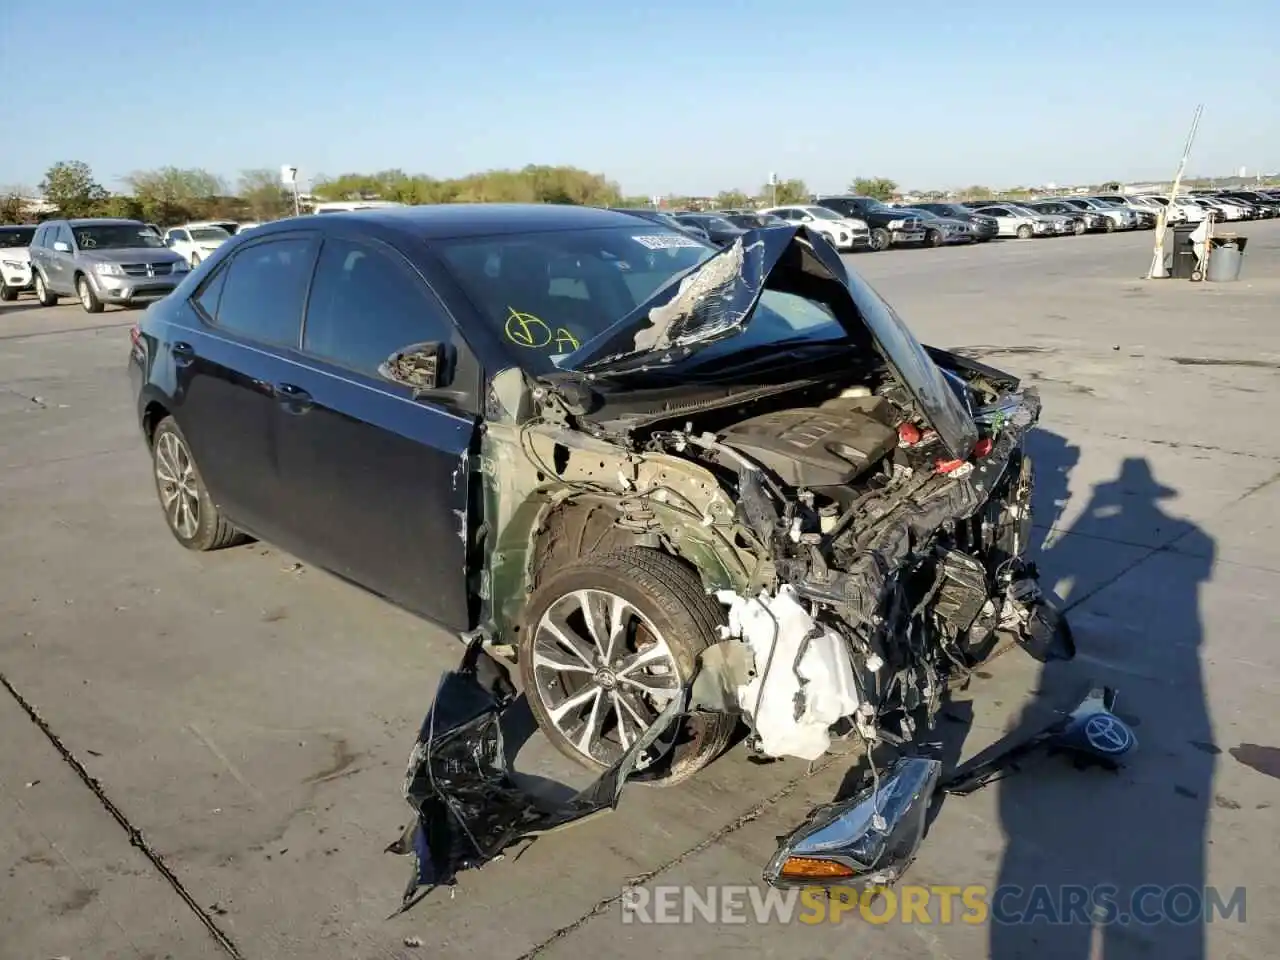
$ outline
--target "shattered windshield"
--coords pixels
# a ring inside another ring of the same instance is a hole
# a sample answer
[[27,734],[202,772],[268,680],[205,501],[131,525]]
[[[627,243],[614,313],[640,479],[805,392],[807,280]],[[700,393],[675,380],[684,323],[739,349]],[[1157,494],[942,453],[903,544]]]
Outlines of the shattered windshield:
[[522,368],[536,374],[554,372],[557,360],[571,353],[643,304],[658,290],[713,255],[716,249],[684,232],[639,219],[634,226],[588,230],[506,235],[448,241],[439,247],[449,270],[497,334],[510,346]]

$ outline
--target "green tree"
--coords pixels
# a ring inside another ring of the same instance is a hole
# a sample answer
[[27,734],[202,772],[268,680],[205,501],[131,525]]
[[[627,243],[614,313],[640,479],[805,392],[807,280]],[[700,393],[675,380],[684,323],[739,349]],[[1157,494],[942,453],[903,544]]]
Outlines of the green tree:
[[733,209],[747,207],[752,203],[747,194],[740,190],[734,189],[720,192],[715,198],[715,206],[719,209]]
[[192,219],[201,201],[226,194],[226,185],[218,176],[199,168],[186,169],[169,166],[154,170],[134,172],[124,179],[141,208],[143,217],[163,225],[168,225]]
[[993,191],[988,187],[980,185],[972,185],[962,189],[959,193],[961,199],[985,199],[993,196]]
[[129,219],[148,220],[152,219],[145,211],[142,203],[134,197],[116,194],[105,198],[97,204],[94,214],[99,216]]
[[26,197],[30,194],[24,187],[14,185],[0,188],[0,224],[28,223],[32,218],[27,206]]
[[896,193],[898,189],[898,183],[892,179],[880,177],[874,177],[868,178],[860,177],[854,179],[848,187],[849,192],[874,198],[882,201],[891,199]]
[[293,199],[285,190],[277,170],[262,168],[242,171],[238,184],[238,194],[249,214],[254,220],[263,222],[277,219],[293,214]]
[[775,185],[766,184],[761,187],[758,195],[763,198],[768,205],[780,205],[806,202],[810,199],[811,194],[804,180],[795,178],[780,181]]
[[91,168],[82,161],[60,161],[49,168],[39,186],[40,191],[48,202],[57,207],[61,215],[68,217],[88,216],[93,214],[97,205],[107,197],[107,191],[94,180]]

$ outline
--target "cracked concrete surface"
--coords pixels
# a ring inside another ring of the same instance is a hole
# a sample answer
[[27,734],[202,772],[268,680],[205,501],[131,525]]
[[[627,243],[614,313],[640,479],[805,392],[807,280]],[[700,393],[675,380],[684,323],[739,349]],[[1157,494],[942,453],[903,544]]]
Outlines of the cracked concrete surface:
[[[755,884],[777,836],[836,791],[850,762],[750,764],[735,750],[690,784],[668,790],[630,789],[618,813],[533,843],[391,921],[408,866],[380,852],[408,820],[399,792],[403,764],[438,676],[461,652],[454,638],[261,543],[202,557],[181,551],[163,528],[123,371],[132,314],[35,308],[29,298],[0,306],[0,527],[4,542],[0,674],[48,729],[47,735],[7,690],[0,700],[0,957],[405,957],[718,956],[743,947],[758,956],[984,957],[1267,957],[1280,930],[1273,904],[1280,782],[1264,761],[1279,744],[1275,599],[1280,593],[1280,335],[1274,326],[1280,281],[1280,222],[1242,226],[1251,239],[1240,284],[1145,283],[1149,232],[856,256],[853,262],[929,343],[964,348],[1040,383],[1046,406],[1039,438],[1037,507],[1044,583],[1070,604],[1081,655],[1071,667],[1044,673],[1017,652],[998,659],[959,697],[941,735],[960,734],[967,755],[1086,675],[1120,687],[1120,711],[1138,720],[1142,753],[1116,778],[1051,767],[944,806],[910,878],[924,884],[1207,884],[1248,888],[1247,922],[1097,928],[944,924],[624,925],[619,901],[626,884]],[[563,774],[555,759],[534,757],[540,772]]]

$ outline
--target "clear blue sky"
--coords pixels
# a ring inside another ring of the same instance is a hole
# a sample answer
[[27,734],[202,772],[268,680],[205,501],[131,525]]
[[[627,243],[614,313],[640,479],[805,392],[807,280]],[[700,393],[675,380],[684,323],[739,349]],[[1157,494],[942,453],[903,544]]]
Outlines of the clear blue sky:
[[56,0],[44,16],[19,0],[0,0],[0,70],[8,92],[0,150],[0,184],[35,185],[55,160],[84,159],[107,187],[134,170],[167,165],[204,167],[233,181],[239,169],[296,163],[305,177],[397,167],[444,177],[490,168],[565,163],[608,174],[630,193],[702,193],[759,186],[771,171],[803,178],[818,191],[842,188],[855,175],[890,176],[908,187],[990,185],[1170,177],[1197,101],[1207,104],[1190,171],[1280,170],[1280,2],[1170,0],[1081,0],[1075,3],[918,0],[879,4],[839,0],[644,0],[640,2],[468,0],[450,4],[420,0],[221,0],[148,6],[119,0]]

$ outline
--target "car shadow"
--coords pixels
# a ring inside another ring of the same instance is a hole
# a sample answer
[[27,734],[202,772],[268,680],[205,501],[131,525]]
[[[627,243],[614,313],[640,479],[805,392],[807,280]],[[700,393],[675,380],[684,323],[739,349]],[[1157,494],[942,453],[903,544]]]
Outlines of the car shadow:
[[[1076,522],[1040,549],[1038,562],[1047,579],[1079,584],[1116,562],[1107,556],[1127,540],[1135,556],[1068,608],[1079,650],[1075,661],[1042,666],[1035,692],[1016,725],[1037,726],[1051,709],[1071,706],[1089,681],[1118,689],[1117,713],[1137,729],[1139,748],[1120,772],[1075,771],[1066,763],[1047,763],[997,784],[999,815],[1006,842],[996,890],[990,891],[989,954],[995,960],[1033,956],[1040,960],[1174,956],[1195,960],[1205,957],[1201,913],[1205,883],[1205,843],[1216,755],[1200,664],[1201,624],[1198,589],[1210,577],[1215,544],[1197,525],[1168,515],[1160,504],[1177,492],[1158,482],[1145,458],[1125,458],[1115,479],[1097,483]],[[1041,503],[1065,503],[1065,478],[1074,460],[1074,448],[1042,430],[1031,445],[1046,483]],[[1130,535],[1108,537],[1108,530],[1143,531],[1167,546],[1135,551]]]

